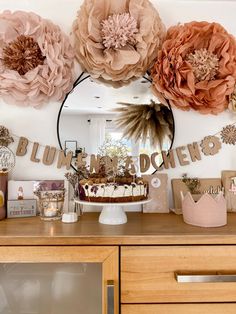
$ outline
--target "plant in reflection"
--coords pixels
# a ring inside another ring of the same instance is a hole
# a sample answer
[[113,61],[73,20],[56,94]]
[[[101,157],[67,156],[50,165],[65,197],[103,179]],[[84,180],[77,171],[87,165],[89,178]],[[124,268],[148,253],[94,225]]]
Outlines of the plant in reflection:
[[113,111],[118,112],[118,116],[115,120],[116,125],[123,131],[124,137],[131,139],[136,142],[141,141],[145,143],[149,141],[152,148],[156,149],[158,148],[162,149],[167,139],[170,141],[173,137],[173,118],[171,110],[167,106],[160,103],[157,103],[153,100],[151,100],[150,104],[142,104],[118,103],[123,106]]
[[124,166],[126,158],[127,158],[128,154],[128,147],[127,147],[122,139],[117,140],[112,138],[110,134],[106,134],[106,138],[103,144],[99,147],[98,154],[101,156],[107,156],[111,158],[111,159],[117,157],[118,159],[118,168],[122,169],[122,166]]
[[108,180],[108,182],[113,182],[120,181],[120,179],[125,177],[128,178],[130,177],[129,171],[126,168],[126,161],[128,156],[129,150],[128,148],[122,139],[117,140],[112,138],[110,134],[106,134],[106,139],[102,146],[99,149],[99,155],[103,157],[101,157],[99,173],[104,175]]

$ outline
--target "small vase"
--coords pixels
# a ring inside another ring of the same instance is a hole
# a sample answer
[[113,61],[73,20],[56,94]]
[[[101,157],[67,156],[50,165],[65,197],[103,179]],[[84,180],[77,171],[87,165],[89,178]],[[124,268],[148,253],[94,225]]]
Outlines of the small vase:
[[8,173],[0,173],[0,220],[6,218],[6,213],[7,191]]

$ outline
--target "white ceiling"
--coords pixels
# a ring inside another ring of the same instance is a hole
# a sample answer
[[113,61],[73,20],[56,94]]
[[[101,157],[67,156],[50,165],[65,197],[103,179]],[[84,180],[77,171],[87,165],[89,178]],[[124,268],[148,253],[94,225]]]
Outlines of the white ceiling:
[[88,78],[75,87],[73,91],[68,97],[65,103],[61,114],[114,114],[113,109],[119,107],[118,102],[123,102],[137,104],[149,104],[151,99],[158,100],[152,93],[150,89],[151,83],[145,79],[140,79],[135,81],[124,87],[118,88],[116,89],[112,87],[104,85],[92,80],[91,78]]

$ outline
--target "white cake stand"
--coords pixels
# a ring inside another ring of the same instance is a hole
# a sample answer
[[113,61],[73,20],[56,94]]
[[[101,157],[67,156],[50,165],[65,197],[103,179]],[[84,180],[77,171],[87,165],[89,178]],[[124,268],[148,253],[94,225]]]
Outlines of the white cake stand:
[[81,205],[98,206],[102,206],[103,207],[101,213],[99,217],[99,223],[104,224],[112,225],[116,225],[125,224],[127,221],[127,216],[125,212],[124,207],[126,207],[136,205],[141,205],[149,203],[152,199],[142,200],[143,201],[129,202],[111,203],[93,202],[83,201],[78,199],[74,199],[75,203],[77,203]]

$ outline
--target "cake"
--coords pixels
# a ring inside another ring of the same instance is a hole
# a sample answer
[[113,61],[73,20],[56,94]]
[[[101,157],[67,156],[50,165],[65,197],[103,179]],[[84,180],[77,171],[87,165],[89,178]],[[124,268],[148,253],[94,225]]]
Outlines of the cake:
[[90,202],[112,203],[121,202],[132,202],[146,200],[148,197],[148,183],[141,177],[134,177],[125,172],[125,176],[118,176],[111,178],[98,174],[94,174],[90,175],[87,179],[83,179],[79,181],[79,199]]

